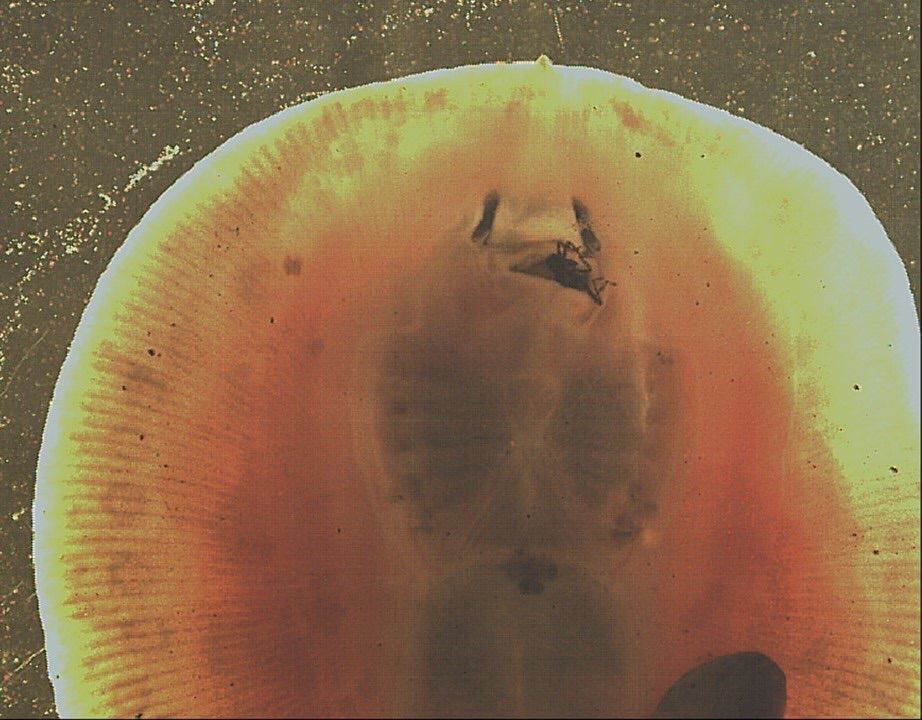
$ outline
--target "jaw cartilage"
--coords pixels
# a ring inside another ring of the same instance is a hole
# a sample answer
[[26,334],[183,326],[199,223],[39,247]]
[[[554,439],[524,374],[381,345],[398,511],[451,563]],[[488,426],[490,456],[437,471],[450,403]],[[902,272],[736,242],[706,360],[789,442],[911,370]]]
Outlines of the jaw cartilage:
[[579,227],[580,237],[583,248],[583,255],[590,257],[602,249],[601,243],[592,229],[588,210],[584,204],[578,199],[574,197],[572,200],[572,207]]
[[488,243],[496,215],[499,204],[499,195],[496,191],[492,191],[485,197],[482,218],[472,233],[471,240],[484,245]]

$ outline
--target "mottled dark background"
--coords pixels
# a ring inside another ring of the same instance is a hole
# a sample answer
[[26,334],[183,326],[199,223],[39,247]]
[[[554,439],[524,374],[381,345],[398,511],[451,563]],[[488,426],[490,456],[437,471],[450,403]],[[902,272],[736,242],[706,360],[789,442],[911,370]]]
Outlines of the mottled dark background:
[[849,176],[867,198],[906,261],[917,299],[919,275],[919,2],[512,2],[500,1],[246,3],[216,2],[123,2],[9,2],[0,7],[0,375],[0,716],[52,716],[54,711],[33,584],[30,553],[34,471],[44,419],[55,380],[82,309],[110,257],[152,202],[196,161],[248,125],[283,108],[329,91],[434,68],[489,61],[532,59],[545,52],[558,64],[586,64],[617,72],[749,118],[799,142]]

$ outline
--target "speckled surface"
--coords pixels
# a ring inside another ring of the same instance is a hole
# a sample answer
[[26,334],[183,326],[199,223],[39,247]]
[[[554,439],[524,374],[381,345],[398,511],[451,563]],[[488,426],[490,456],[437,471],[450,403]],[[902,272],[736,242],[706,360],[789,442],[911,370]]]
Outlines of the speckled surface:
[[112,254],[153,201],[195,162],[243,128],[279,110],[328,91],[436,68],[487,61],[533,59],[544,52],[557,63],[598,66],[739,114],[794,139],[850,177],[867,198],[906,262],[917,299],[919,283],[919,2],[668,2],[338,2],[247,4],[212,0],[196,2],[45,3],[12,1],[0,7],[0,162],[5,174],[0,190],[0,657],[0,716],[54,716],[32,576],[30,510],[41,431],[56,376],[84,305]]

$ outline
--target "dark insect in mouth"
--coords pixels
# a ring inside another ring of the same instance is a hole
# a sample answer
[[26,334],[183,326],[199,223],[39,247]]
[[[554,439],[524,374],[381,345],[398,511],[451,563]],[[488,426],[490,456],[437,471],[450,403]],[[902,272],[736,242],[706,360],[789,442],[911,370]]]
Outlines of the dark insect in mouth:
[[[616,284],[597,272],[592,260],[601,250],[601,242],[592,228],[588,209],[578,198],[572,198],[572,207],[580,235],[580,246],[569,240],[557,240],[554,253],[545,257],[532,258],[528,264],[515,264],[510,267],[512,271],[552,280],[565,287],[586,293],[596,305],[603,305],[602,293],[607,286]],[[483,246],[489,245],[500,200],[498,192],[492,191],[484,197],[482,217],[471,234],[471,241]]]
[[594,269],[589,259],[591,255],[585,250],[568,241],[557,241],[555,252],[545,259],[545,264],[555,281],[566,287],[587,293],[597,305],[602,305],[601,293],[609,285],[615,283],[600,276],[593,276]]

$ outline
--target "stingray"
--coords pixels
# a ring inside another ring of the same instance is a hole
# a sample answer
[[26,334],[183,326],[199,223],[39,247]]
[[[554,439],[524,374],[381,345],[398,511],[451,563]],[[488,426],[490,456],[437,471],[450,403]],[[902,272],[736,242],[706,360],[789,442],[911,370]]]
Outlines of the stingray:
[[249,127],[196,165],[156,202],[113,257],[83,315],[54,391],[39,460],[34,515],[37,592],[56,704],[62,715],[175,716],[639,716],[664,715],[917,716],[919,711],[919,330],[905,269],[870,207],[848,179],[800,146],[743,119],[596,69],[554,66],[544,57],[537,62],[458,67],[329,94]]

